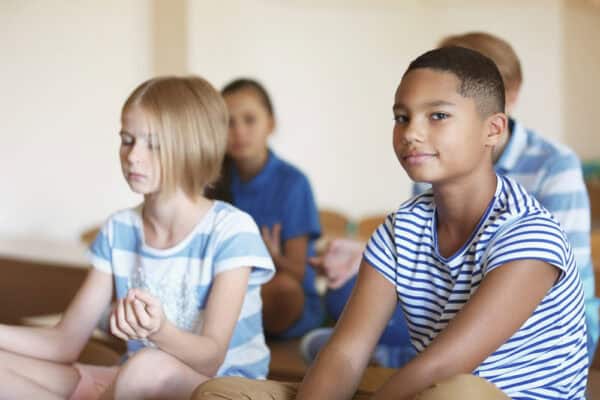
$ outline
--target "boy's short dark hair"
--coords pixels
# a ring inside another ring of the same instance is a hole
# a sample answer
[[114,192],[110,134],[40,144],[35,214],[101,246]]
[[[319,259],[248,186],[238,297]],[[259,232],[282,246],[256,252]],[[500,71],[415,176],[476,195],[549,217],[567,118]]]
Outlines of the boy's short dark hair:
[[461,81],[457,91],[461,96],[474,99],[478,110],[481,115],[485,117],[505,110],[505,90],[502,77],[495,63],[489,58],[476,51],[461,47],[451,46],[432,50],[423,54],[411,62],[404,75],[415,69],[427,68],[442,72],[447,72],[456,76]]
[[461,34],[448,36],[442,39],[438,47],[447,47],[456,46],[468,48],[479,52],[494,61],[500,72],[507,91],[518,91],[522,83],[523,77],[520,61],[514,49],[508,42],[497,36],[484,32],[468,32]]

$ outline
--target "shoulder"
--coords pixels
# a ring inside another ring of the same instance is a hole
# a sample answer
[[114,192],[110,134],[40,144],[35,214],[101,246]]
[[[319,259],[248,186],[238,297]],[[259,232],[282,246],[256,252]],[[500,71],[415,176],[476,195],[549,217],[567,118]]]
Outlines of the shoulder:
[[499,178],[501,181],[492,212],[492,217],[489,225],[489,229],[494,230],[496,237],[505,237],[510,231],[517,240],[517,236],[527,235],[527,243],[541,239],[541,235],[550,234],[556,238],[555,243],[565,248],[568,244],[566,237],[555,217],[534,197],[526,191],[524,187],[512,179],[504,176]]
[[533,159],[537,158],[540,163],[551,169],[560,169],[581,168],[581,162],[576,153],[568,146],[553,139],[547,138],[542,136],[530,129],[526,129],[527,143],[526,152],[526,156]]
[[252,217],[247,213],[228,203],[220,201],[215,201],[213,212],[213,217],[214,221],[213,226],[214,231],[224,237],[227,237],[239,233],[247,232],[252,233],[258,233],[258,229]]
[[141,214],[142,204],[138,205],[139,206],[119,210],[111,214],[106,220],[102,227],[101,232],[109,238],[116,236],[134,235],[136,231],[140,229],[141,223]]
[[137,206],[119,210],[114,212],[109,216],[107,220],[114,222],[128,224],[135,224],[140,221],[141,216],[142,204],[137,205]]
[[276,157],[275,171],[277,178],[287,184],[294,185],[309,185],[309,181],[306,175],[297,167],[288,161],[284,160],[280,158],[275,154],[272,156]]
[[402,203],[398,209],[388,215],[380,228],[387,230],[387,236],[394,237],[393,231],[399,229],[408,233],[413,232],[426,228],[428,225],[435,211],[435,205],[432,191],[430,189]]
[[275,270],[271,258],[255,223],[251,216],[246,213],[227,203],[217,201],[213,209],[213,223],[212,242],[215,250],[213,260],[216,273],[239,267],[252,266],[250,284],[261,284],[269,280]]
[[413,197],[401,204],[399,208],[393,213],[396,218],[405,217],[418,216],[422,217],[433,213],[435,208],[434,196],[431,187],[420,194]]
[[493,210],[491,211],[494,219],[502,221],[512,221],[522,218],[527,215],[537,215],[552,218],[552,216],[541,204],[537,199],[526,190],[524,186],[511,177],[498,175],[499,182],[495,198]]

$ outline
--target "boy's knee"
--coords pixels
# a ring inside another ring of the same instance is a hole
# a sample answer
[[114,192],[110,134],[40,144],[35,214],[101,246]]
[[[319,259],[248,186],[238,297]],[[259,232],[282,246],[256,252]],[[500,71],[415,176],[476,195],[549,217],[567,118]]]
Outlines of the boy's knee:
[[237,377],[224,377],[212,379],[202,384],[196,388],[192,395],[191,400],[276,400],[291,400],[295,398],[297,391],[297,384],[264,380],[255,380]]
[[191,400],[216,400],[214,399],[224,400],[246,398],[241,396],[248,391],[252,385],[252,381],[245,378],[237,377],[225,377],[221,378],[216,378],[208,380],[196,388],[191,396]]
[[492,400],[510,400],[510,398],[494,385],[486,380],[470,374],[460,374],[435,384],[430,388],[417,395],[416,400],[477,400],[481,399]]

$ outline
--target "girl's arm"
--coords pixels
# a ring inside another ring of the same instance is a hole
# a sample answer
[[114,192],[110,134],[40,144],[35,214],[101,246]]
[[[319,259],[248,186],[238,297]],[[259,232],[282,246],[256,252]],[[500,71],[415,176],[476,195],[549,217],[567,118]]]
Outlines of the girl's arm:
[[470,373],[514,334],[528,319],[558,278],[559,273],[558,269],[544,262],[535,260],[520,260],[510,262],[486,275],[477,291],[448,325],[423,352],[396,373],[375,395],[374,399],[410,399],[436,382],[461,373]]
[[281,242],[281,224],[275,224],[271,230],[266,227],[261,228],[262,236],[276,267],[279,272],[285,272],[301,283],[303,281],[307,260],[308,242],[309,240],[307,235],[300,236],[289,239],[284,242],[282,249]]
[[40,328],[0,325],[0,348],[14,353],[55,362],[68,363],[74,362],[89,339],[101,316],[105,309],[109,305],[112,295],[113,285],[112,276],[93,268],[88,274],[83,284],[70,304],[59,323],[55,327],[47,328]]
[[[150,334],[149,338],[162,350],[174,356],[200,373],[206,376],[214,376],[224,361],[234,329],[237,323],[248,288],[250,272],[250,267],[242,267],[220,273],[215,277],[205,310],[202,330],[200,335],[183,331],[165,319],[155,333]],[[148,305],[154,300],[145,294],[136,292],[135,296]],[[150,315],[155,314],[152,310],[148,310]]]
[[363,259],[359,272],[357,282],[342,315],[337,324],[329,341],[320,352],[314,364],[308,371],[300,387],[297,399],[301,400],[314,399],[346,399],[351,398],[359,384],[360,380],[378,340],[397,304],[397,295],[393,285]]

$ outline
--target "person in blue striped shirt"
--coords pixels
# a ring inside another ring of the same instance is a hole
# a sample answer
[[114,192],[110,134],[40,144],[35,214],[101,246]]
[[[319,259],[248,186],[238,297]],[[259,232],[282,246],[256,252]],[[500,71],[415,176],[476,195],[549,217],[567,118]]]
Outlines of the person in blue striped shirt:
[[[566,233],[573,250],[584,288],[586,321],[588,332],[588,353],[591,361],[595,353],[599,335],[598,304],[595,294],[595,282],[590,250],[590,208],[588,196],[581,170],[580,160],[572,150],[565,146],[547,139],[526,128],[517,120],[509,118],[508,126],[493,154],[495,169],[498,174],[510,177],[519,183],[556,217]],[[498,67],[505,85],[506,111],[509,115],[516,105],[522,82],[522,72],[519,59],[511,45],[499,37],[483,32],[471,32],[443,38],[439,46],[460,46],[477,51],[493,60]],[[356,244],[349,245],[347,241],[339,240],[332,243],[325,257],[312,260],[327,277],[332,277],[326,300],[328,312],[334,319],[338,319],[355,283],[355,275],[362,255]],[[409,337],[405,319],[401,310],[397,310],[380,339],[375,355],[376,362],[389,367],[398,367],[409,361],[415,353]],[[312,359],[331,332],[326,327],[309,333],[302,344],[306,359]],[[413,195],[422,193],[429,188],[429,184],[416,182],[413,186]]]
[[[196,386],[210,377],[227,375],[264,378],[268,372],[269,352],[263,336],[260,286],[274,275],[274,266],[256,225],[249,215],[225,203],[209,200],[202,195],[206,185],[218,178],[227,142],[228,112],[223,98],[207,81],[198,77],[160,77],[141,83],[128,98],[122,109],[119,152],[122,172],[132,191],[144,197],[139,206],[114,213],[103,226],[89,251],[93,268],[57,326],[52,328],[26,328],[0,325],[0,398],[89,400],[119,398],[188,399]],[[110,314],[111,333],[127,341],[128,353],[123,365],[111,367],[84,365],[75,362],[114,294],[118,302]]]
[[[398,370],[372,395],[372,399],[487,399],[584,399],[588,365],[583,288],[572,249],[557,220],[515,180],[497,174],[493,165],[493,150],[499,143],[508,123],[502,78],[494,62],[476,51],[460,47],[445,47],[422,54],[409,65],[395,93],[394,104],[393,146],[399,162],[412,180],[431,183],[432,189],[403,203],[373,234],[366,248],[353,293],[329,341],[320,352],[296,393],[282,398],[311,399],[347,399],[353,396],[380,336],[399,303],[406,318],[411,340],[419,354]],[[242,397],[247,389],[246,381],[226,378],[202,384],[194,399],[263,398],[267,397]],[[252,385],[252,392],[270,392],[274,382],[259,382]],[[471,388],[481,388],[481,392],[474,394]]]
[[[571,149],[564,145],[548,139],[525,127],[517,119],[509,118],[508,129],[501,142],[494,150],[495,169],[498,174],[508,176],[518,182],[548,210],[554,215],[567,235],[574,252],[576,263],[584,286],[586,320],[588,332],[588,351],[591,362],[597,346],[600,328],[598,302],[595,296],[595,280],[590,248],[590,205],[579,158]],[[499,37],[483,32],[470,32],[444,38],[439,46],[460,46],[480,52],[493,60],[500,70],[506,88],[506,112],[510,115],[517,102],[522,82],[522,73],[519,59],[511,45]],[[417,183],[413,186],[413,194],[422,193],[429,185]]]

